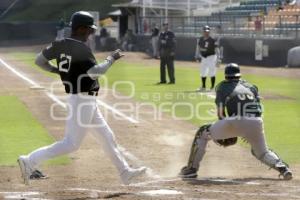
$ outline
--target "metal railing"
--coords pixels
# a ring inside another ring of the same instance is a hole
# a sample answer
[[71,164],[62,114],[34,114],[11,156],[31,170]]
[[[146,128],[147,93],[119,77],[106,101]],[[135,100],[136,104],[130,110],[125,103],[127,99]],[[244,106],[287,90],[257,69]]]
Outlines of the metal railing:
[[179,36],[184,36],[191,37],[198,36],[202,34],[202,26],[208,25],[212,27],[212,32],[225,36],[257,37],[280,38],[298,39],[300,36],[300,22],[299,15],[278,15],[270,17],[270,16],[259,17],[255,16],[235,16],[217,15],[212,16],[204,17],[167,17],[169,18],[161,17],[141,17],[139,20],[138,33],[146,35],[151,33],[151,29],[155,26],[161,27],[162,23],[167,21],[171,30],[175,32]]

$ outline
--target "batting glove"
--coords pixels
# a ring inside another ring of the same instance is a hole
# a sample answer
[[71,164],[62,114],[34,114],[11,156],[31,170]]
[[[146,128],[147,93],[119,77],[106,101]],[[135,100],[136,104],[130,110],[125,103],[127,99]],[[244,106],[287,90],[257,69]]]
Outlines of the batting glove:
[[111,55],[111,57],[115,60],[117,60],[124,56],[124,53],[123,55],[120,49],[118,49],[114,51]]

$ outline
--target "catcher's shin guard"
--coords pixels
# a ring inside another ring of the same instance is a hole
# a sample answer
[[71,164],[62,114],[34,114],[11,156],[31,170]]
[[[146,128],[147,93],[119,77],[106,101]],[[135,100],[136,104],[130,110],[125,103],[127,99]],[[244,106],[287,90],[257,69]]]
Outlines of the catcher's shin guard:
[[287,164],[281,160],[277,154],[274,151],[270,150],[264,154],[260,157],[258,157],[255,155],[253,150],[251,150],[252,154],[258,159],[265,164],[271,168],[275,169],[276,170],[280,173],[279,176],[282,176],[285,180],[289,180],[292,179],[292,173],[290,169],[289,168],[288,164]]
[[210,124],[206,124],[208,125],[204,125],[200,127],[196,133],[194,140],[192,144],[192,145],[189,158],[188,162],[188,166],[189,168],[193,168],[193,164],[195,161],[195,157],[196,157],[199,150],[198,141],[204,134],[208,135],[210,126],[212,125]]

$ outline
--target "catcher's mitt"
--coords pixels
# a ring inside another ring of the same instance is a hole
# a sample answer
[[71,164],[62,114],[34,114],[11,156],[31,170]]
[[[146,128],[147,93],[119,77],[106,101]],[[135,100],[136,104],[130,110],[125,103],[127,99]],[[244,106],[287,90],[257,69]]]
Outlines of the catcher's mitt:
[[215,140],[215,143],[221,146],[226,147],[233,145],[234,145],[236,144],[238,139],[237,137],[234,137],[232,138],[223,139],[219,140]]

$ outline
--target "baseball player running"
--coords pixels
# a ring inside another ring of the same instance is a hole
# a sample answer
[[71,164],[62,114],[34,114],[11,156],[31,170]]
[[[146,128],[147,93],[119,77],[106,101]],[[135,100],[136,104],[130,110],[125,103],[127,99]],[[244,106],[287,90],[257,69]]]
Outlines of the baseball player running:
[[237,137],[241,137],[250,143],[252,155],[268,166],[278,171],[283,178],[283,179],[288,180],[292,179],[292,173],[287,164],[280,159],[278,155],[267,147],[264,134],[263,120],[261,116],[262,110],[257,87],[246,81],[241,79],[240,69],[238,65],[233,63],[226,66],[225,71],[225,80],[220,83],[216,88],[216,97],[215,102],[217,106],[217,111],[219,120],[212,124],[208,124],[201,126],[197,132],[191,148],[190,155],[187,166],[183,167],[179,175],[181,178],[196,178],[200,163],[205,153],[206,146],[209,140],[211,140],[225,147],[227,146],[234,145],[237,141]]
[[[108,155],[120,174],[121,179],[124,184],[129,184],[132,178],[144,173],[146,169],[145,167],[134,169],[130,167],[121,153],[117,146],[113,132],[108,125],[97,107],[96,98],[99,88],[98,77],[106,72],[111,65],[117,60],[123,56],[119,50],[117,50],[107,57],[103,63],[97,64],[95,57],[85,43],[90,35],[93,34],[96,28],[93,17],[88,12],[80,11],[73,14],[71,20],[72,33],[71,38],[67,38],[63,40],[54,42],[40,53],[36,59],[36,64],[45,70],[59,74],[65,87],[65,90],[68,95],[68,110],[69,116],[66,122],[65,133],[64,139],[49,146],[43,147],[36,150],[27,155],[20,156],[18,161],[25,184],[28,184],[30,179],[37,178],[42,178],[43,174],[37,170],[40,163],[49,159],[62,155],[76,151],[79,147],[89,127],[92,129],[96,138],[102,141],[105,150]],[[49,60],[56,59],[58,67],[52,66]]]
[[210,90],[213,90],[215,85],[216,78],[215,77],[217,69],[216,67],[217,63],[217,59],[218,59],[216,54],[217,50],[217,41],[210,36],[210,27],[208,26],[204,26],[203,29],[203,36],[199,37],[201,38],[197,40],[197,43],[195,55],[195,59],[197,60],[201,59],[200,72],[201,79],[202,81],[202,85],[198,90],[202,92],[206,91],[206,79],[208,75],[211,79],[211,86]]

